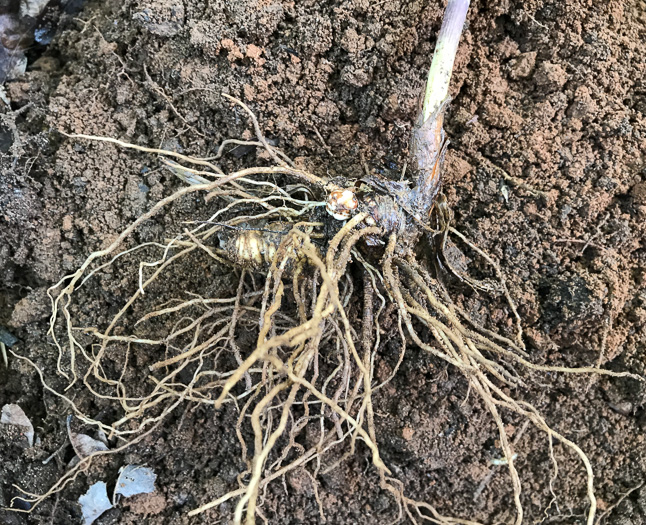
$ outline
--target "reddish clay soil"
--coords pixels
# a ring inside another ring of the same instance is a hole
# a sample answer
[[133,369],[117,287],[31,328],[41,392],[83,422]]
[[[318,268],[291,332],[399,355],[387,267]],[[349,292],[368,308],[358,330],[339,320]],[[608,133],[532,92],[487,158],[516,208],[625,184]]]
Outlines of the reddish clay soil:
[[[183,185],[154,156],[67,138],[58,131],[107,135],[148,147],[161,147],[196,156],[212,156],[224,138],[252,136],[246,116],[219,95],[223,92],[244,99],[255,112],[266,135],[314,173],[357,178],[367,166],[386,176],[398,177],[405,160],[411,126],[441,20],[443,3],[433,0],[340,0],[336,2],[265,0],[112,0],[89,3],[77,16],[62,18],[53,42],[20,79],[4,85],[12,108],[3,107],[0,189],[0,324],[20,340],[12,349],[47,367],[56,353],[46,334],[49,304],[44,291],[80,265],[90,252],[104,246],[145,210]],[[475,0],[472,5],[456,64],[446,128],[451,141],[444,188],[460,230],[500,262],[522,319],[526,343],[535,362],[571,366],[594,366],[646,375],[646,1]],[[490,523],[512,523],[515,513],[508,471],[491,463],[502,455],[495,424],[465,378],[442,362],[411,346],[394,380],[375,397],[377,433],[384,460],[410,496],[431,503],[445,514]],[[238,412],[228,404],[221,411],[191,406],[174,414],[164,427],[120,457],[94,464],[90,471],[27,515],[0,510],[1,524],[81,523],[77,499],[96,479],[112,478],[123,462],[147,464],[158,474],[156,494],[132,499],[105,514],[98,523],[213,523],[230,515],[232,504],[189,520],[187,512],[237,486],[236,477],[244,468],[232,426]],[[595,472],[597,503],[606,524],[646,524],[646,485],[622,496],[646,481],[646,412],[644,387],[634,380],[543,373],[515,396],[533,402],[554,428],[579,445],[589,457]],[[0,403],[20,403],[34,424],[39,442],[27,450],[18,434],[0,428],[0,506],[8,505],[17,484],[32,492],[46,491],[63,473],[72,454],[69,447],[49,463],[42,463],[65,442],[68,406],[43,389],[35,370],[10,355],[8,369],[0,362]],[[557,442],[553,447],[560,471],[550,493],[551,464],[546,436],[514,415],[503,414],[517,454],[527,523],[585,523],[585,472],[579,460]],[[398,512],[393,498],[381,489],[367,449],[359,443],[355,455],[316,481],[327,524],[388,523]],[[269,523],[322,523],[310,476],[298,471],[268,487],[261,508]],[[87,325],[104,322],[109,314],[100,305],[125,298],[118,269],[87,294],[79,313]],[[454,297],[486,326],[504,331],[509,317],[498,301],[457,286]],[[184,202],[140,231],[138,241],[158,239],[180,219],[190,217],[199,202]],[[376,376],[386,378],[397,360],[398,350],[386,336]],[[205,281],[204,268],[187,268],[169,288]],[[99,417],[102,404],[80,389],[74,401]],[[236,277],[210,272],[211,287],[235,286]],[[253,149],[231,162],[248,167],[264,161]],[[150,356],[134,356],[146,367]]]

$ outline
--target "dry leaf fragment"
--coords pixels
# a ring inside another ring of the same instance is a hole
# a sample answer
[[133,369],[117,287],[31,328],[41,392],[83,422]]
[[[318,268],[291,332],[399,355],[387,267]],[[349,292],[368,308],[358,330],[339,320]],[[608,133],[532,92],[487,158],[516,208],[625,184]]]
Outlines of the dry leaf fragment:
[[79,497],[78,501],[81,507],[84,525],[90,525],[106,511],[112,508],[113,506],[107,495],[107,487],[105,482],[101,481],[93,484],[85,494]]
[[33,446],[34,436],[34,429],[32,423],[21,408],[16,404],[7,404],[3,406],[0,418],[0,424],[10,425],[20,427],[23,433],[28,442],[30,448]]
[[120,469],[120,474],[115,487],[115,498],[119,494],[125,497],[130,497],[135,495],[154,492],[155,489],[154,484],[156,479],[156,475],[152,469],[146,467],[134,465],[127,465]]
[[67,420],[68,435],[73,448],[78,457],[81,459],[94,454],[100,451],[107,451],[108,449],[107,445],[103,442],[92,438],[85,434],[72,432],[70,426],[71,416],[69,416]]

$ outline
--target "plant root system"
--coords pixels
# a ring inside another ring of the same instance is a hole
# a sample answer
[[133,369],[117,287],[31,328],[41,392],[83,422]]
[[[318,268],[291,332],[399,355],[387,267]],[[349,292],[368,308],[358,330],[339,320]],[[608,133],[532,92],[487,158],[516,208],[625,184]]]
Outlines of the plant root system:
[[[591,463],[579,446],[551,428],[536,408],[512,394],[539,372],[631,376],[594,367],[576,368],[545,366],[533,363],[524,346],[521,323],[499,266],[451,225],[451,216],[440,198],[430,213],[435,229],[408,220],[405,231],[374,220],[367,202],[397,200],[391,193],[368,194],[346,222],[331,216],[329,195],[336,194],[335,213],[350,202],[344,195],[345,186],[298,169],[290,159],[263,137],[256,119],[243,103],[232,100],[246,109],[258,135],[254,141],[228,140],[213,160],[196,159],[168,151],[147,149],[108,138],[76,135],[75,139],[99,140],[159,155],[162,164],[189,184],[160,202],[126,229],[111,245],[90,255],[77,272],[64,278],[49,291],[52,303],[50,335],[59,351],[55,371],[38,369],[46,389],[69,403],[70,410],[84,423],[97,426],[120,444],[115,448],[84,458],[44,495],[30,495],[33,504],[57,492],[88,467],[96,456],[121,451],[157,429],[171,413],[186,403],[206,405],[216,410],[229,403],[239,412],[236,430],[246,468],[238,477],[239,487],[191,511],[193,516],[235,499],[233,523],[253,524],[262,513],[263,493],[268,484],[305,465],[312,480],[337,466],[340,458],[353,454],[359,441],[368,448],[382,488],[391,494],[397,509],[393,523],[408,518],[412,523],[469,524],[475,522],[440,515],[429,503],[410,500],[381,457],[375,425],[374,393],[394,377],[411,343],[454,367],[484,402],[498,431],[514,495],[517,525],[522,523],[521,482],[514,461],[514,449],[505,431],[504,414],[519,414],[546,434],[550,449],[557,439],[579,457],[587,476],[588,524],[594,524],[596,504]],[[481,326],[453,301],[443,281],[450,273],[476,289],[504,295],[514,318],[516,336],[507,338]],[[131,273],[130,294],[118,307],[105,327],[80,326],[77,297],[98,278],[117,267],[133,269],[132,260],[140,261]],[[164,242],[135,243],[136,232],[147,221],[188,195],[201,195],[216,211],[166,234]],[[182,297],[164,297],[164,283],[173,279],[174,268],[183,265],[204,266],[205,262],[232,267],[237,282],[213,296],[189,288]],[[497,279],[478,282],[453,267],[443,251],[449,237],[467,245],[491,266]],[[387,311],[394,313],[401,350],[396,367],[388,380],[377,384],[374,371],[383,342],[381,324]],[[229,144],[263,147],[273,164],[225,173],[216,163]],[[70,393],[81,386],[119,415],[109,423],[93,418],[74,402]],[[151,361],[143,366],[132,361],[133,347],[145,347]],[[316,444],[304,446],[302,438],[307,427],[318,429]]]

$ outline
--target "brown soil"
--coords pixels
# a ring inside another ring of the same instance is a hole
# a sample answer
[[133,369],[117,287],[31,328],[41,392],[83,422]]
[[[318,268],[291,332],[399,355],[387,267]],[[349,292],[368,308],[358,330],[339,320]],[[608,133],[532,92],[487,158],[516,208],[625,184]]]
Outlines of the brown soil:
[[[55,40],[22,78],[4,86],[16,115],[5,109],[2,124],[3,153],[0,180],[0,323],[21,340],[12,349],[45,366],[56,353],[46,335],[49,310],[44,291],[110,240],[154,203],[182,185],[152,157],[107,145],[67,139],[56,131],[112,136],[149,147],[162,147],[197,156],[210,156],[224,138],[252,136],[247,118],[219,95],[222,91],[245,100],[258,115],[264,133],[315,173],[355,177],[363,171],[362,160],[379,173],[395,176],[403,164],[419,95],[443,9],[437,0],[332,2],[264,0],[113,0],[89,3],[75,18],[62,18]],[[646,375],[646,5],[642,0],[598,2],[494,0],[473,2],[456,64],[446,131],[451,139],[444,189],[462,231],[500,262],[523,320],[526,340],[534,361],[571,366],[600,365]],[[375,397],[377,433],[385,463],[402,482],[408,495],[434,504],[442,513],[488,523],[511,523],[515,512],[507,470],[490,462],[502,456],[494,423],[464,377],[431,356],[412,348],[391,384]],[[107,513],[98,523],[189,523],[185,513],[237,486],[236,477],[243,468],[238,441],[231,430],[238,413],[227,405],[222,411],[190,406],[124,456],[100,464],[28,515],[0,511],[0,523],[80,523],[77,499],[93,481],[113,476],[124,462],[145,463],[157,472],[157,494],[134,499]],[[646,524],[646,486],[634,491],[613,508],[625,492],[646,481],[646,411],[644,391],[634,380],[543,374],[532,388],[514,394],[535,403],[553,428],[580,445],[594,465],[599,511],[610,510],[605,523]],[[19,403],[32,420],[39,440],[34,449],[24,449],[19,435],[0,429],[0,506],[8,505],[17,484],[32,492],[46,491],[64,471],[71,451],[42,464],[64,442],[67,407],[43,389],[35,371],[10,355],[8,370],[0,363],[0,403]],[[550,465],[546,436],[517,418],[503,414],[518,457],[527,523],[583,523],[586,508],[584,472],[579,460],[557,443],[554,451],[560,470],[550,501]],[[319,479],[318,491],[327,523],[385,523],[397,514],[394,500],[381,490],[367,450],[360,445],[355,456]],[[310,476],[298,471],[268,487],[261,510],[271,523],[322,523]],[[87,326],[103,322],[126,293],[117,270],[85,295],[81,313]],[[455,295],[482,323],[504,329],[508,315],[493,301],[459,288]],[[158,238],[202,204],[191,200],[150,222],[139,234],[139,242]],[[183,286],[231,287],[237,280],[216,268],[194,267],[177,276]],[[399,351],[386,337],[377,377],[388,377]],[[75,401],[100,418],[101,405],[80,390]],[[235,163],[248,166],[262,161],[254,150],[242,150]],[[213,510],[189,522],[212,524],[221,514]],[[513,181],[521,181],[543,193],[535,195]],[[137,355],[143,368],[151,357]]]

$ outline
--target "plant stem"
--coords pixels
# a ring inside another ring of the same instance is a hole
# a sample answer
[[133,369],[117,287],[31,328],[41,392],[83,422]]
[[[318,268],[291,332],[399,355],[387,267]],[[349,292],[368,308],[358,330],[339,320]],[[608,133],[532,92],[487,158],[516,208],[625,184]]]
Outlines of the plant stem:
[[427,81],[423,107],[423,121],[427,120],[440,106],[448,96],[448,89],[459,42],[469,5],[469,0],[449,0],[447,5],[442,24],[438,37]]

